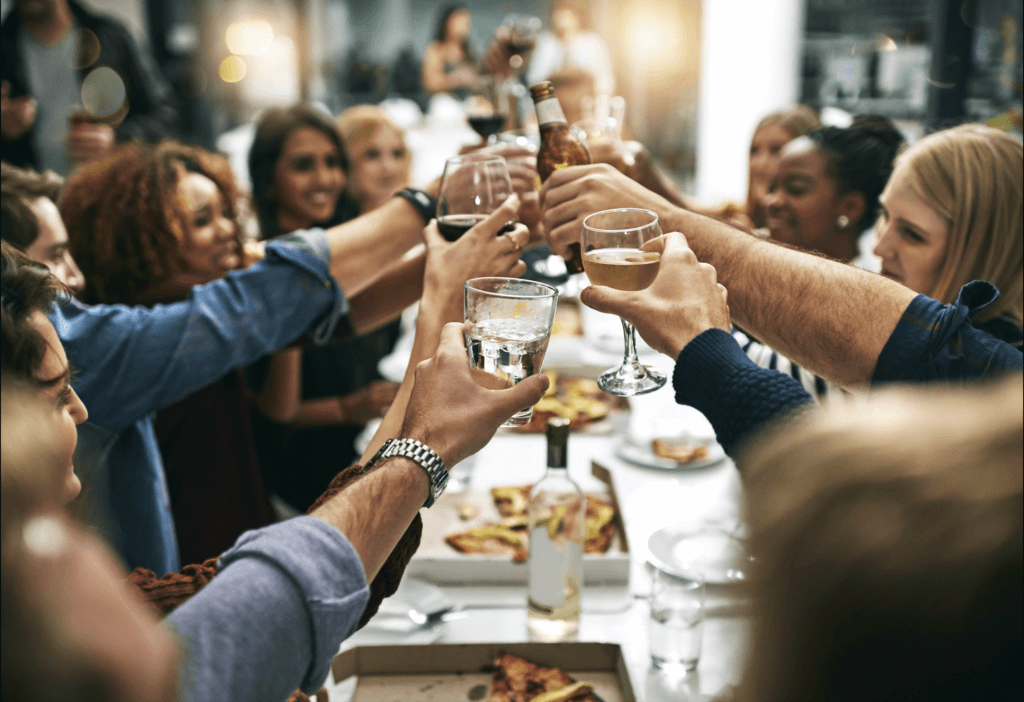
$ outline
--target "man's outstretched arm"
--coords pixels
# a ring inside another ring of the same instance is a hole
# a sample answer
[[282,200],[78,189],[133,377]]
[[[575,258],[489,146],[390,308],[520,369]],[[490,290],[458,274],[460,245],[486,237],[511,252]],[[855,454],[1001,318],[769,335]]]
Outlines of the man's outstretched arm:
[[658,213],[664,231],[682,231],[697,258],[716,267],[719,281],[727,287],[733,320],[760,340],[812,372],[845,387],[865,386],[870,380],[881,352],[916,293],[887,279],[838,262],[764,241],[716,220],[683,210],[605,165],[570,167],[552,174],[540,192],[545,226],[553,252],[562,253],[571,241],[578,241],[583,218],[593,212],[616,207],[644,207]]

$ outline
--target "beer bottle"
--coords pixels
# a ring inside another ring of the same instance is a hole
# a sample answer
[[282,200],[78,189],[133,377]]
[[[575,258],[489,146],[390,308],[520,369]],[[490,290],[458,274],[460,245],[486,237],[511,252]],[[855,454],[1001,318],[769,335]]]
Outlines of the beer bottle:
[[[590,164],[592,162],[586,146],[570,133],[566,119],[551,82],[542,82],[530,88],[538,119],[541,137],[541,144],[537,157],[537,170],[542,183],[556,170],[570,166]],[[579,273],[583,271],[581,248],[578,242],[571,245],[572,258],[566,263],[569,273]]]

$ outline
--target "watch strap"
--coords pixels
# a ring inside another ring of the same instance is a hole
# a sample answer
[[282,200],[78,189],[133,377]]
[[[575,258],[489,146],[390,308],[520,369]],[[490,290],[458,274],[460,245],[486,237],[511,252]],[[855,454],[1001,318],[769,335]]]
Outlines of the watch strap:
[[425,191],[411,188],[404,188],[395,194],[396,197],[401,197],[409,202],[417,211],[423,219],[425,225],[432,219],[436,217],[438,204],[437,199]]
[[430,507],[443,493],[447,483],[449,475],[439,455],[429,447],[419,441],[411,439],[388,439],[373,458],[365,465],[367,470],[379,462],[393,456],[399,456],[407,458],[419,464],[427,474],[430,481],[430,493],[424,507]]

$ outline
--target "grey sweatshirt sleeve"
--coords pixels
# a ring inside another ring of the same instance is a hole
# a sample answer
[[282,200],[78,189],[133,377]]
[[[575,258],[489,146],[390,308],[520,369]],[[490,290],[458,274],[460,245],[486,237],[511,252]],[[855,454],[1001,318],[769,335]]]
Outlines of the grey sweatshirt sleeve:
[[243,534],[232,548],[220,557],[218,574],[209,585],[164,620],[178,635],[184,646],[180,698],[190,702],[236,700],[280,702],[298,687],[308,694],[315,692],[326,678],[331,661],[342,641],[353,632],[370,596],[360,558],[345,537],[329,524],[311,517],[301,517]]

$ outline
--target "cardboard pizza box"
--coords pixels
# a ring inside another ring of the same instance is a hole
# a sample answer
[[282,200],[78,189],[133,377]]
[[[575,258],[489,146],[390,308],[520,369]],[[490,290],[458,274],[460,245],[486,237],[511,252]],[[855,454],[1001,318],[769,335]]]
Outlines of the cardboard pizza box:
[[344,651],[334,658],[332,669],[337,683],[356,675],[357,681],[352,702],[450,702],[454,700],[486,700],[490,691],[494,660],[501,653],[511,653],[543,666],[561,668],[578,681],[590,682],[603,702],[637,702],[621,648],[617,643],[567,643],[499,643],[374,646],[358,647]]
[[[528,576],[528,562],[515,562],[510,557],[481,554],[462,554],[443,540],[447,534],[463,531],[486,522],[498,522],[500,517],[489,491],[485,493],[462,492],[443,495],[431,509],[421,512],[423,523],[423,533],[420,546],[406,569],[406,576],[423,579],[439,584],[526,584]],[[625,584],[629,583],[630,553],[621,509],[610,470],[596,463],[592,463],[592,473],[607,488],[596,493],[607,497],[616,510],[615,529],[608,551],[602,554],[584,554],[583,563],[584,584]],[[470,520],[462,520],[459,516],[460,507],[466,503],[474,505],[478,510],[477,516]]]

